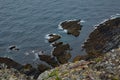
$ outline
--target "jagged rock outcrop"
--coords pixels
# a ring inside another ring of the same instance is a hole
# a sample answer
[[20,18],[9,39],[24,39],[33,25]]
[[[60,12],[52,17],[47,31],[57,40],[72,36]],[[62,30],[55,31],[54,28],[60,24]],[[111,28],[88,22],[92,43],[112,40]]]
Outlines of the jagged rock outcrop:
[[104,53],[110,51],[112,49],[117,48],[120,44],[120,16],[119,18],[111,19],[107,21],[106,21],[103,23],[95,27],[97,27],[97,29],[96,29],[89,35],[89,39],[87,39],[87,40],[84,44],[83,48],[85,49],[87,53],[93,53],[91,54],[96,53]]
[[100,56],[96,58],[92,59],[89,61],[82,60],[74,62],[75,63],[71,63],[71,62],[61,65],[60,66],[50,70],[46,71],[39,75],[38,79],[36,80],[120,80],[120,49],[117,49],[112,52],[109,52],[105,54],[102,55],[104,56]]
[[63,29],[67,30],[67,34],[71,34],[75,36],[75,37],[79,36],[80,32],[81,28],[82,30],[82,25],[80,24],[80,20],[72,20],[70,21],[65,21],[60,24],[60,25]]

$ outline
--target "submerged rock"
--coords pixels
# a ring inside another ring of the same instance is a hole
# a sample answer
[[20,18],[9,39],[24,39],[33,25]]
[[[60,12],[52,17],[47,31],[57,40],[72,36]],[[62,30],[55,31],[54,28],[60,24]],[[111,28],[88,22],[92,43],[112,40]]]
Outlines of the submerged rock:
[[49,36],[48,41],[51,43],[61,38],[61,36],[56,34],[50,34],[49,33],[48,38]]
[[18,51],[20,49],[16,47],[18,46],[14,45],[13,45],[9,46],[10,51],[11,50]]
[[87,40],[84,44],[83,48],[85,49],[87,53],[104,53],[109,51],[113,49],[118,47],[120,44],[120,18],[114,18],[116,19],[112,19],[105,22],[95,27],[97,27],[97,29],[96,29],[89,35],[89,39],[87,39]]
[[60,25],[63,29],[67,30],[67,33],[70,34],[74,35],[75,37],[79,36],[81,28],[82,28],[82,25],[80,25],[80,20],[72,20],[74,21],[70,20],[72,21],[66,21],[61,23]]

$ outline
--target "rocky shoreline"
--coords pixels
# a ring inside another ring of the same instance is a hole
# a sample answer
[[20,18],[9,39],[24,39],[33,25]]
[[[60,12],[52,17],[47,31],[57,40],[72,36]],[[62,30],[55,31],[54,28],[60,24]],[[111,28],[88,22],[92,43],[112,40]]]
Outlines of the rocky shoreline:
[[[95,27],[98,27],[89,35],[89,39],[85,42],[83,47],[87,53],[87,54],[82,56],[80,55],[76,56],[73,60],[73,62],[69,62],[70,57],[71,59],[71,55],[70,51],[72,50],[69,44],[58,41],[61,37],[60,35],[54,34],[50,34],[49,37],[48,42],[52,44],[53,48],[52,55],[43,54],[38,54],[39,59],[42,61],[46,62],[48,65],[44,64],[37,64],[39,65],[35,68],[30,64],[22,65],[8,58],[6,58],[0,57],[0,79],[2,80],[21,80],[22,77],[22,80],[47,80],[91,80],[119,80],[120,78],[120,47],[119,49],[120,43],[120,19],[119,17],[117,18],[108,20],[101,24]],[[79,24],[80,20],[75,20],[77,21],[66,21],[62,23],[61,24],[62,28],[68,30],[68,34],[71,34],[75,36],[75,37],[79,36],[82,25]],[[19,76],[18,79],[17,79],[16,75]],[[9,73],[11,74],[6,74]],[[12,75],[12,79],[11,78]]]
[[[107,53],[102,56],[97,57],[97,58],[92,59],[88,61],[82,60],[74,62],[75,63],[70,62],[63,65],[60,65],[60,66],[46,71],[39,75],[40,76],[36,79],[39,80],[119,80],[120,78],[120,48],[118,49],[112,50],[112,51]],[[33,76],[28,76],[19,72],[19,71],[13,68],[7,68],[7,66],[3,64],[1,64],[0,67],[0,80],[34,80]]]
[[120,48],[113,51],[114,52],[109,52],[102,56],[100,56],[91,60],[87,61],[83,60],[77,61],[73,63],[70,62],[68,63],[55,68],[48,71],[46,71],[39,76],[37,80],[120,80]]

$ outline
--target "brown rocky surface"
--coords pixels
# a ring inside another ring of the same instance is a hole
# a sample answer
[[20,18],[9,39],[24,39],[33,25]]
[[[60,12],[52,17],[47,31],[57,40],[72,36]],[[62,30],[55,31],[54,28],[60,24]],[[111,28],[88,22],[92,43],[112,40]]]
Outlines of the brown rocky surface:
[[84,44],[83,48],[87,51],[86,52],[91,54],[92,53],[104,53],[110,51],[112,49],[117,48],[120,44],[120,18],[114,18],[116,19],[111,19],[104,22],[105,23],[99,24],[97,27],[96,25],[97,29],[96,29],[90,34],[88,39],[87,40]]
[[64,64],[62,63],[67,63],[68,61],[71,57],[70,51],[71,49],[70,50],[70,45],[68,44],[59,43],[61,44],[57,45],[56,46],[53,50],[52,55],[56,57],[59,63]]
[[4,64],[3,63],[7,65],[8,68],[13,68],[18,69],[22,68],[22,65],[16,62],[9,58],[0,57],[0,64]]
[[112,52],[109,52],[105,54],[102,54],[104,55],[90,60],[88,61],[83,60],[77,61],[73,63],[70,62],[65,64],[61,65],[60,66],[50,70],[46,71],[41,74],[40,75],[37,80],[120,80],[120,49],[117,49]]
[[65,21],[60,24],[60,25],[63,29],[67,30],[67,33],[70,34],[74,35],[75,37],[79,36],[81,28],[82,28],[82,25],[80,25],[80,20],[73,20],[69,21]]
[[47,55],[43,54],[45,55],[39,55],[40,59],[40,60],[44,61],[53,67],[55,67],[59,65],[55,58],[56,57],[49,56],[51,55]]
[[51,43],[61,38],[61,36],[56,34],[50,34],[47,36],[51,37],[47,40]]

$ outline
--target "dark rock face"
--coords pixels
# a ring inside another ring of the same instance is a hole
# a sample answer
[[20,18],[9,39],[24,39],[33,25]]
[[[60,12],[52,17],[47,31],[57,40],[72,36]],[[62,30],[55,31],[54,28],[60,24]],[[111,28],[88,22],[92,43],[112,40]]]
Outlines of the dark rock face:
[[71,50],[69,44],[63,44],[63,42],[55,42],[52,44],[54,48],[52,52],[52,54],[53,56],[42,54],[44,55],[39,55],[40,60],[41,60],[47,63],[53,67],[59,66],[59,64],[63,64],[68,62],[68,61],[71,57],[71,55],[69,51]]
[[74,20],[72,21],[66,21],[61,23],[62,28],[67,30],[67,33],[70,34],[74,35],[75,37],[79,36],[80,32],[80,31],[82,27],[80,24],[80,20]]
[[42,73],[43,72],[46,70],[51,69],[51,68],[44,64],[39,64],[37,68],[38,68],[38,71]]
[[47,36],[51,37],[47,40],[50,42],[51,43],[61,38],[61,36],[56,34],[51,34]]
[[38,71],[40,75],[41,72],[34,68],[33,68],[31,64],[22,65],[16,62],[9,58],[0,57],[0,64],[4,64],[7,65],[7,68],[12,68],[16,69],[20,72],[28,76],[32,76],[32,75],[36,78],[38,78],[34,76],[38,76],[38,72],[37,74]]
[[97,29],[96,29],[89,35],[89,39],[85,42],[83,47],[86,51],[88,53],[104,53],[110,51],[112,49],[117,48],[120,44],[120,18],[114,18],[116,19],[112,19],[105,22],[95,27],[97,27]]
[[51,45],[54,47],[56,47],[63,44],[63,42],[55,42]]
[[58,66],[58,62],[56,61],[55,57],[53,57],[49,55],[39,55],[40,59],[40,60],[44,61],[53,67],[54,67]]
[[22,68],[22,65],[12,60],[12,59],[0,57],[0,64],[6,64],[8,68],[14,68],[18,70]]
[[52,51],[53,57],[54,55],[57,59],[59,63],[63,64],[68,62],[68,61],[71,57],[71,55],[69,51],[71,50],[69,44],[64,44],[59,42],[59,44],[57,44],[53,50],[53,53]]

